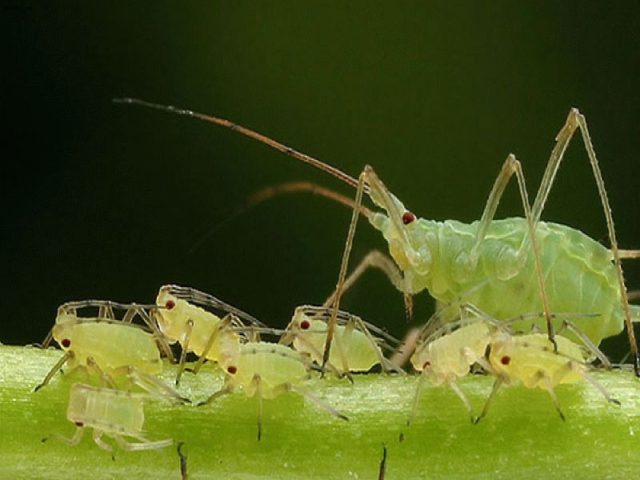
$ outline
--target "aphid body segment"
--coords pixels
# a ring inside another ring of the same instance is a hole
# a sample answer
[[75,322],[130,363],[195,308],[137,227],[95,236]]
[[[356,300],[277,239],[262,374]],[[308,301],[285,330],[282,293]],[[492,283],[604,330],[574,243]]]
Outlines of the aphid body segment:
[[[143,436],[144,415],[143,404],[146,395],[105,388],[97,388],[82,384],[74,384],[71,388],[67,412],[67,418],[77,426],[76,434],[70,439],[56,435],[60,439],[70,445],[77,445],[81,439],[85,428],[93,428],[93,439],[98,446],[108,451],[113,451],[112,446],[102,440],[103,435],[113,438],[120,447],[125,450],[146,450],[163,448],[172,445],[172,439],[156,441],[150,441]],[[131,437],[138,442],[130,442],[124,437]]]
[[[357,372],[368,372],[374,365],[381,364],[385,370],[397,370],[383,355],[380,346],[384,341],[374,336],[370,330],[380,331],[375,327],[362,321],[358,316],[339,310],[333,344],[329,358],[329,364],[340,373]],[[331,315],[331,309],[327,307],[302,306],[296,308],[293,317],[282,338],[281,343],[291,343],[295,350],[306,354],[318,365],[322,365],[323,355],[328,329],[327,323]],[[392,341],[397,341],[385,333],[386,338]]]

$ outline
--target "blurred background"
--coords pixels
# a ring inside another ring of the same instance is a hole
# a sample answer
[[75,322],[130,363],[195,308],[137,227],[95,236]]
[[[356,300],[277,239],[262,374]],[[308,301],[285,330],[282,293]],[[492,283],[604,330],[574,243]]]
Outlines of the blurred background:
[[[365,163],[372,164],[391,190],[420,217],[472,221],[480,217],[488,193],[505,156],[513,151],[523,163],[531,197],[535,193],[557,133],[573,105],[586,115],[606,181],[622,248],[640,248],[637,160],[640,149],[640,4],[636,2],[536,2],[535,6],[504,2],[340,2],[258,1],[145,3],[39,2],[11,0],[2,2],[4,149],[2,165],[2,343],[19,344],[41,341],[54,321],[56,307],[65,301],[88,298],[152,302],[160,284],[177,283],[205,290],[277,327],[286,325],[296,305],[323,302],[335,285],[351,211],[324,199],[305,194],[280,196],[225,222],[249,195],[264,187],[293,180],[308,180],[352,196],[354,192],[335,179],[230,131],[160,112],[110,103],[114,96],[134,96],[216,114],[252,128],[357,176]],[[604,219],[584,148],[579,139],[571,144],[543,218],[569,224],[608,244]],[[344,299],[344,307],[400,336],[407,330],[401,297],[376,270],[366,276]],[[352,265],[373,248],[387,249],[380,235],[362,221],[354,244]],[[514,183],[499,208],[498,217],[522,214]],[[432,307],[427,294],[416,298],[416,321],[425,320]],[[640,266],[630,263],[626,271],[629,288],[640,287]],[[624,339],[606,346],[614,359],[625,352]]]

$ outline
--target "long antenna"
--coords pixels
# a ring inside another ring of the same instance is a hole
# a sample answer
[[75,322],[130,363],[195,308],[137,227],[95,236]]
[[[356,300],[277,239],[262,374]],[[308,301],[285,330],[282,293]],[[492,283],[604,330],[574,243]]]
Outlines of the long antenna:
[[[295,159],[313,166],[330,174],[354,188],[357,188],[358,181],[352,177],[338,169],[327,164],[315,158],[305,154],[252,130],[225,119],[172,106],[155,103],[135,98],[125,97],[123,98],[114,98],[113,103],[136,105],[159,110],[169,113],[190,117],[198,120],[228,128],[239,133],[269,146]],[[368,189],[365,185],[365,192],[368,193]]]

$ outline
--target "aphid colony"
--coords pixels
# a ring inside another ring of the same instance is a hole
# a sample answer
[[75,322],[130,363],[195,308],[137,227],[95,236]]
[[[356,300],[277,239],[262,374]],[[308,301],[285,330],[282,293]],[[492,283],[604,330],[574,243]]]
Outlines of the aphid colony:
[[[596,355],[607,366],[607,359],[571,322],[572,314],[553,315],[554,320],[561,317],[564,326],[586,340],[582,346],[560,335],[556,336],[557,352],[546,335],[537,333],[515,334],[510,326],[537,315],[524,315],[502,323],[467,304],[450,304],[435,314],[424,327],[415,345],[402,344],[384,331],[348,312],[338,311],[330,354],[323,368],[323,350],[329,331],[332,307],[298,306],[286,330],[271,329],[250,315],[210,295],[191,288],[169,285],[161,287],[154,305],[130,304],[92,300],[67,303],[59,307],[55,324],[45,342],[46,347],[53,338],[65,353],[35,389],[41,390],[65,364],[72,370],[80,368],[97,378],[98,386],[75,382],[70,389],[67,417],[77,428],[71,439],[54,433],[58,439],[75,446],[81,439],[85,428],[92,428],[94,442],[104,450],[113,451],[112,445],[102,440],[104,436],[112,438],[124,450],[160,449],[172,444],[172,439],[150,440],[144,434],[144,403],[148,401],[174,402],[188,408],[205,405],[224,395],[239,392],[257,399],[257,439],[262,435],[262,402],[289,391],[301,395],[319,408],[341,420],[348,420],[347,416],[308,390],[304,383],[313,375],[332,374],[341,377],[361,372],[378,368],[384,373],[403,374],[402,365],[394,364],[386,355],[400,348],[416,348],[410,359],[414,369],[420,373],[414,405],[407,423],[416,415],[423,382],[427,377],[435,386],[446,382],[464,402],[474,423],[486,414],[491,401],[502,384],[520,380],[526,387],[546,389],[563,419],[554,391],[556,385],[587,380],[597,387],[609,401],[615,402],[588,374],[588,360]],[[163,370],[162,356],[178,364],[175,385],[179,385],[190,352],[199,357],[187,370],[196,375],[205,361],[214,364],[225,373],[224,385],[196,405],[156,377]],[[470,403],[455,381],[469,373],[474,365],[497,378],[481,416],[474,417]],[[459,312],[456,322],[442,321],[454,306]],[[180,355],[176,360],[170,344],[180,344]],[[86,309],[97,309],[97,315],[80,315]]]

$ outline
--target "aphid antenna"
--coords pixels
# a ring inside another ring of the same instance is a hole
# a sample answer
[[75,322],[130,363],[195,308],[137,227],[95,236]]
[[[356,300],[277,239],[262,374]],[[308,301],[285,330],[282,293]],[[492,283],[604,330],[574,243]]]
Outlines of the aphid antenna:
[[[204,122],[213,124],[224,127],[260,142],[285,154],[301,162],[306,163],[331,175],[354,188],[358,187],[358,181],[344,172],[317,159],[294,149],[252,130],[225,119],[193,111],[180,108],[170,105],[164,105],[135,98],[126,97],[122,98],[114,98],[113,103],[135,105],[155,109],[169,113],[193,118]],[[365,193],[369,193],[369,187],[365,185]]]

